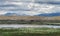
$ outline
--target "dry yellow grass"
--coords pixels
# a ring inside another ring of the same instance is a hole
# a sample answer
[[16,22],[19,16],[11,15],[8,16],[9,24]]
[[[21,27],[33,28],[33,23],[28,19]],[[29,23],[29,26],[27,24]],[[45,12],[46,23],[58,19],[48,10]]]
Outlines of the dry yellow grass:
[[0,16],[0,20],[40,20],[44,18],[45,17],[33,16]]
[[53,17],[49,17],[37,16],[0,16],[0,20],[60,20],[60,16]]

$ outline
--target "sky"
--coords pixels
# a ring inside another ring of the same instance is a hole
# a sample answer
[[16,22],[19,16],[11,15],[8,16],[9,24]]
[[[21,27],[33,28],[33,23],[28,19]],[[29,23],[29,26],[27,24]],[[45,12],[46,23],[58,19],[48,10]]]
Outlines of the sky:
[[32,16],[45,13],[53,13],[60,12],[60,0],[0,0],[0,15],[8,13],[16,13],[20,15],[24,15],[23,14]]

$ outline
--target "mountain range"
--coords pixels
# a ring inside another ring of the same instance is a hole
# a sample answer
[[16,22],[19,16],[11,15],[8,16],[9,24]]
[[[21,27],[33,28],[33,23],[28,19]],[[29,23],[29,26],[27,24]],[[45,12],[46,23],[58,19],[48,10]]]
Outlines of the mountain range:
[[[46,13],[42,14],[38,14],[33,16],[46,16],[50,17],[55,16],[60,16],[60,13]],[[7,13],[3,15],[6,16],[31,16],[26,14],[21,14],[13,13]]]
[[7,13],[3,15],[6,16],[15,16],[19,14],[14,13]]
[[47,13],[43,14],[39,14],[36,16],[46,16],[50,17],[55,16],[60,16],[60,13]]
[[22,14],[14,13],[7,13],[3,15],[6,16],[28,16],[26,14]]

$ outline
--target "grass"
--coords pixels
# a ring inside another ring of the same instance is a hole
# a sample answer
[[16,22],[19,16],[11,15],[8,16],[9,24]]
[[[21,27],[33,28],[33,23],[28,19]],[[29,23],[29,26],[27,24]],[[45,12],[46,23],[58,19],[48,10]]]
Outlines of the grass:
[[32,20],[28,21],[22,20],[0,20],[0,24],[33,24],[38,25],[36,24],[41,25],[60,25],[60,22],[56,21],[58,22],[54,22],[46,21],[36,21]]
[[60,28],[16,28],[18,29],[13,28],[9,29],[1,28],[0,31],[0,36],[60,36]]

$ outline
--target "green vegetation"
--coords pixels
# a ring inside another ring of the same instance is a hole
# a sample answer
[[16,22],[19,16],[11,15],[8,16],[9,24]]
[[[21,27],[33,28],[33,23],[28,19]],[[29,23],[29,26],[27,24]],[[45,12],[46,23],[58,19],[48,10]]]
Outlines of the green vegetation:
[[60,29],[58,28],[16,28],[18,29],[14,28],[10,28],[6,29],[5,28],[1,28],[0,31],[0,36],[60,36]]
[[24,20],[0,20],[0,24],[33,24],[37,25],[35,24],[44,25],[60,25],[60,22],[59,21],[55,21],[49,20],[51,21],[43,20],[28,20],[30,21]]
[[0,20],[0,24],[41,24],[43,23],[39,21],[29,20],[31,21],[21,20]]

